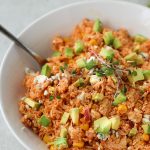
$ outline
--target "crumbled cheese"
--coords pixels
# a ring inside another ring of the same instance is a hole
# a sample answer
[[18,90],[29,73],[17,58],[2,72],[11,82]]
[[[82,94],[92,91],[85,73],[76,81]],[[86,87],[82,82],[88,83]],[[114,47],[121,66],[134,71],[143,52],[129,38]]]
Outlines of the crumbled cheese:
[[108,137],[109,136],[101,133],[98,133],[97,135],[98,139],[103,140],[103,141],[107,140]]
[[87,62],[90,62],[92,59],[94,61],[96,58],[93,56],[91,56],[88,60],[87,58]]
[[100,81],[100,77],[99,77],[96,75],[91,75],[90,77],[90,81],[91,85],[93,85]]
[[46,82],[44,81],[48,80],[48,77],[44,75],[39,75],[35,77],[34,80],[35,85],[36,83],[40,84]]
[[42,104],[43,103],[42,100],[39,100],[39,103]]
[[25,105],[26,109],[29,109],[29,105]]
[[56,76],[56,79],[60,80],[60,74],[58,73],[54,76]]
[[60,75],[63,77],[65,77],[65,74],[63,73]]
[[94,71],[94,68],[92,68],[89,72],[89,73],[87,74],[92,75]]
[[51,78],[49,78],[53,81],[54,80],[60,80],[60,74],[58,72],[55,76],[51,76]]
[[118,134],[117,130],[115,134],[116,138],[119,138],[119,132]]
[[150,119],[150,115],[146,114],[145,113],[144,118]]
[[147,118],[143,118],[142,121],[144,123],[150,123],[150,120]]
[[81,93],[77,96],[77,99],[82,100],[86,99],[85,98],[85,92],[81,91],[83,92]]
[[110,50],[112,50],[112,47],[108,46],[106,46],[105,49]]
[[44,92],[44,96],[48,95],[48,91],[46,89]]

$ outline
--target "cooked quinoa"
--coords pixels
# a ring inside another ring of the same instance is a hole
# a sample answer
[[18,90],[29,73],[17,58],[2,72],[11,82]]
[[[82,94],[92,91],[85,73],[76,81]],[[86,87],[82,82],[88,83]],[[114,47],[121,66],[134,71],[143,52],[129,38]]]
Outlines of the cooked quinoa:
[[25,95],[19,102],[19,110],[22,116],[21,120],[24,125],[29,128],[45,142],[50,150],[60,150],[64,149],[69,150],[76,150],[80,149],[85,150],[150,150],[150,65],[150,40],[141,35],[130,36],[126,29],[120,29],[116,30],[103,26],[102,22],[98,19],[94,21],[85,18],[81,23],[76,26],[71,35],[67,37],[59,36],[55,37],[52,42],[54,52],[40,71],[35,72],[27,68],[24,81],[24,85],[26,90]]

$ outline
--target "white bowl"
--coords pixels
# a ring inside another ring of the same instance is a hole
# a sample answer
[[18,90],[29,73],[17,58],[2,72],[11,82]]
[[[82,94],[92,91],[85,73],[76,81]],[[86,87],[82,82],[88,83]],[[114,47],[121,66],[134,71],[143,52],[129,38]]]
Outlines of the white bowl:
[[[135,4],[125,2],[113,1],[102,0],[100,1],[95,1],[81,2],[74,4],[69,5],[51,12],[45,15],[33,23],[24,30],[18,37],[27,45],[32,48],[38,53],[46,58],[50,53],[50,42],[55,35],[60,34],[64,35],[68,35],[76,24],[80,22],[84,18],[89,18],[91,19],[100,18],[104,24],[113,28],[117,28],[124,27],[132,34],[140,33],[147,36],[150,36],[150,11],[148,8]],[[23,144],[26,149],[37,150],[42,150],[46,149],[46,145],[33,133],[28,129],[22,130],[23,125],[20,121],[20,115],[18,111],[18,101],[20,97],[24,95],[24,89],[22,83],[24,76],[24,68],[27,67],[37,68],[36,64],[28,54],[21,50],[14,44],[12,44],[9,49],[3,60],[1,67],[0,78],[0,93],[1,111],[6,123],[17,139]]]

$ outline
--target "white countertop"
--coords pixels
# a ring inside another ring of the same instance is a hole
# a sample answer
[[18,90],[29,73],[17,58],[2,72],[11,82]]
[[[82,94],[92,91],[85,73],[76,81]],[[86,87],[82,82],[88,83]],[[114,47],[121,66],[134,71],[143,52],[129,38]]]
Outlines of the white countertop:
[[[1,24],[6,27],[16,35],[29,24],[34,20],[47,12],[51,10],[70,3],[74,2],[81,1],[81,0],[38,0],[40,1],[34,0],[0,0],[0,24]],[[25,150],[21,144],[17,141],[9,130],[4,121],[0,113],[0,150]],[[7,38],[0,34],[0,63],[10,44],[11,43]],[[147,0],[129,0],[127,1],[138,2],[143,4],[147,3]]]

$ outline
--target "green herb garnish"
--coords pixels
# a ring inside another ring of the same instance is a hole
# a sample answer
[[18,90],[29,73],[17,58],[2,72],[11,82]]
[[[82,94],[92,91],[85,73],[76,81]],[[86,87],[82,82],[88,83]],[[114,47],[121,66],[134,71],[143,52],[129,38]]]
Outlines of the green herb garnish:
[[54,98],[55,97],[51,95],[49,98],[49,99],[51,102]]
[[61,96],[59,95],[55,97],[58,99],[61,99]]

